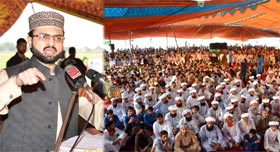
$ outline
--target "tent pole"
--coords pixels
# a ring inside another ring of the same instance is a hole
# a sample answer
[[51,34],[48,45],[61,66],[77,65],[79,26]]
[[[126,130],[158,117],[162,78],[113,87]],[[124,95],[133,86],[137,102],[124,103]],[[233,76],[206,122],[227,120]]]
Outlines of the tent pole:
[[132,52],[131,41],[131,32],[129,31],[128,30],[129,42],[130,54]]
[[166,30],[166,49],[168,49],[168,32]]

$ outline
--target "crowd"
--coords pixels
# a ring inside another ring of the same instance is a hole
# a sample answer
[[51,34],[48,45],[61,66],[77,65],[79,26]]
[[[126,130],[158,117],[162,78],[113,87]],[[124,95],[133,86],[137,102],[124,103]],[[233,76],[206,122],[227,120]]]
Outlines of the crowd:
[[105,151],[216,151],[220,150],[255,151],[263,150],[270,151],[280,151],[280,145],[279,119],[280,113],[280,91],[279,50],[265,47],[230,47],[226,50],[216,51],[209,50],[205,47],[190,47],[173,49],[149,48],[129,50],[120,50],[105,54],[105,71],[106,77],[105,81],[109,83],[112,88],[118,88],[120,95],[111,94],[108,99],[110,103],[106,109],[103,125],[105,129],[104,133],[105,141]]

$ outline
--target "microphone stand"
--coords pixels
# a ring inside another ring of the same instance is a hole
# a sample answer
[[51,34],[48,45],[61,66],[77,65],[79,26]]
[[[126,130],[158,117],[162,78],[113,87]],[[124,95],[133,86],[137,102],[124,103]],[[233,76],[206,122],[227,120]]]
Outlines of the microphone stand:
[[62,127],[61,127],[58,138],[56,142],[54,152],[59,152],[60,145],[61,145],[64,133],[69,120],[72,109],[75,102],[76,94],[77,96],[77,91],[72,91],[72,93],[69,105],[68,106],[67,111],[65,117],[63,121]]

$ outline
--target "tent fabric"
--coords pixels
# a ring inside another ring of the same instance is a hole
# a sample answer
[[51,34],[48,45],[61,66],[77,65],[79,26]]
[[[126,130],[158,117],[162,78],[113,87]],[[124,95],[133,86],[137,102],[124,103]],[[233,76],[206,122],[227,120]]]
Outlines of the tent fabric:
[[104,0],[74,0],[76,1],[70,0],[18,0],[0,0],[0,36],[2,36],[16,21],[20,16],[27,5],[28,3],[35,2],[49,7],[55,9],[68,13],[72,15],[92,21],[101,24],[103,24],[103,16]]
[[[150,3],[144,0],[138,0],[136,4],[133,4],[132,0],[125,0],[121,2],[113,0],[106,0],[104,12],[105,39],[123,39],[147,37],[166,37],[164,36],[183,38],[207,38],[220,37],[235,40],[240,40],[245,41],[249,39],[265,37],[279,37],[280,27],[279,16],[280,18],[280,2],[277,0],[267,0],[249,1],[245,4],[240,1],[218,1],[205,1],[204,6],[198,6],[198,2],[194,1],[183,2],[178,0],[175,2],[156,0]],[[169,11],[157,11],[162,8]],[[232,6],[230,7],[220,7],[222,6]],[[152,10],[156,10],[153,14]],[[122,13],[118,13],[118,11],[122,11]]]

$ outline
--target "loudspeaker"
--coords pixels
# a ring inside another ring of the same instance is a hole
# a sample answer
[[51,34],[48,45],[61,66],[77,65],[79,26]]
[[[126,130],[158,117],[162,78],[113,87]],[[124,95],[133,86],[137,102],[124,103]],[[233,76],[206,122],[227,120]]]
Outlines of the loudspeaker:
[[227,49],[227,43],[210,43],[210,49]]
[[115,48],[114,44],[110,44],[110,48],[111,50],[115,50]]

